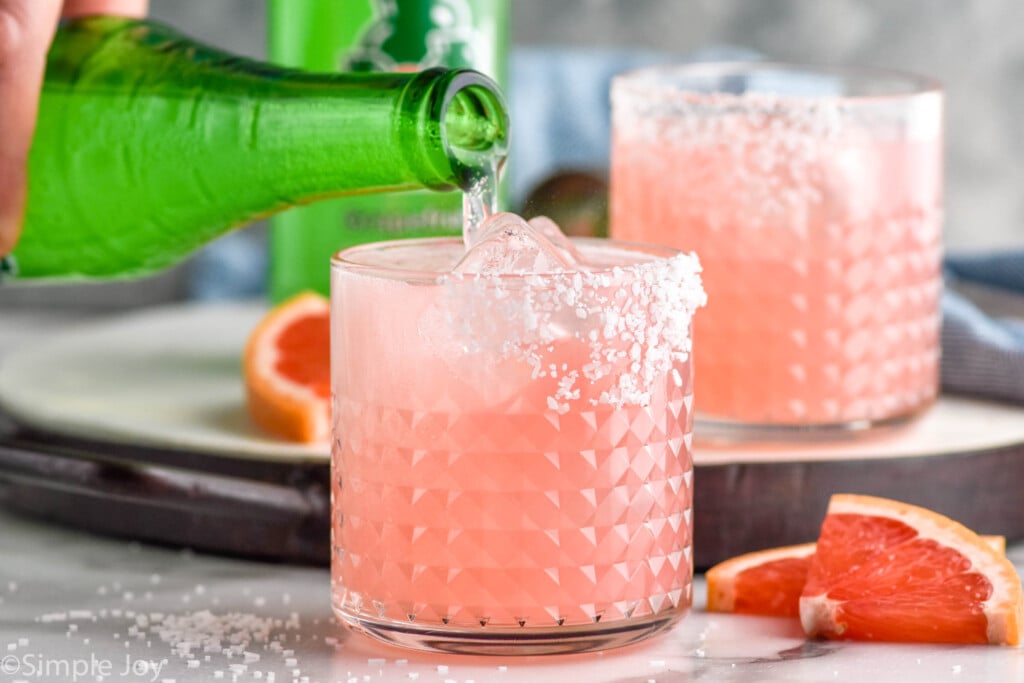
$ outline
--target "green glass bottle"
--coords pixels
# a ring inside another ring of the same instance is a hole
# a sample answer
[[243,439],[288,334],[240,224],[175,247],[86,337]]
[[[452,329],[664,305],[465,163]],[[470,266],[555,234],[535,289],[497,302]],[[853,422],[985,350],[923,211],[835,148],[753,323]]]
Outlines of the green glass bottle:
[[[324,71],[404,72],[437,66],[472,67],[501,83],[505,80],[509,0],[268,0],[269,47],[271,59],[282,65]],[[288,211],[272,218],[270,242],[270,290],[273,300],[281,300],[303,289],[328,291],[329,273],[316,266],[341,247],[374,240],[458,233],[462,227],[462,198],[456,193],[444,195],[419,191],[384,195],[348,197]]]
[[[94,16],[61,26],[49,55],[36,132],[29,162],[30,187],[24,227],[13,254],[18,277],[117,277],[141,275],[168,266],[229,229],[297,204],[348,194],[428,188],[440,191],[466,187],[504,155],[507,120],[500,93],[489,79],[472,71],[435,69],[419,73],[310,74],[235,57],[191,41],[153,22]],[[328,272],[327,258],[309,267]]]

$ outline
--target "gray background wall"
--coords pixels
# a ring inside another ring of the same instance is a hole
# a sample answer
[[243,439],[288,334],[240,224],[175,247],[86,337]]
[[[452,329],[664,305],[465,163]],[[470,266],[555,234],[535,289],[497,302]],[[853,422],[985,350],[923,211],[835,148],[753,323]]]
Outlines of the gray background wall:
[[[682,54],[713,46],[748,47],[770,58],[805,62],[867,64],[920,72],[942,80],[947,90],[946,241],[949,248],[975,250],[1024,246],[1024,50],[1024,0],[512,0],[511,38],[514,44],[657,49]],[[205,41],[253,57],[265,56],[265,5],[263,0],[152,0],[152,16]],[[0,289],[0,304],[36,304],[40,299],[75,305],[135,305],[185,296],[186,268],[153,279],[124,286],[60,288],[45,295]],[[249,239],[259,239],[259,228],[249,231]]]

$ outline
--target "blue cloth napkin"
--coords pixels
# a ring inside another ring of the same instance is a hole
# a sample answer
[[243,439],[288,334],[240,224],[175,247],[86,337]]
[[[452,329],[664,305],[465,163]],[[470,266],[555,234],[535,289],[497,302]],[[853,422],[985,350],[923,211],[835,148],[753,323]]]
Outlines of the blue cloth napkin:
[[1024,319],[990,315],[957,290],[959,285],[982,285],[1009,297],[1020,297],[1024,307],[1024,249],[1005,252],[966,255],[948,255],[946,259],[946,286],[942,301],[943,320],[941,341],[942,347],[941,375],[943,390],[1024,403]]

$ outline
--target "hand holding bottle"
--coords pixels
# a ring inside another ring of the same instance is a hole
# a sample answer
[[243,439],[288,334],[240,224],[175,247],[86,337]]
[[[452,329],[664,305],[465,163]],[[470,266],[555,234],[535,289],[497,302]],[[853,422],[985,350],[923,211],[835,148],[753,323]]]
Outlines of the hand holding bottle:
[[12,249],[19,234],[24,208],[27,176],[26,163],[36,119],[39,94],[45,66],[46,53],[61,14],[66,17],[94,14],[113,14],[142,17],[146,12],[149,0],[13,0],[0,0],[0,241],[0,255],[6,254]]

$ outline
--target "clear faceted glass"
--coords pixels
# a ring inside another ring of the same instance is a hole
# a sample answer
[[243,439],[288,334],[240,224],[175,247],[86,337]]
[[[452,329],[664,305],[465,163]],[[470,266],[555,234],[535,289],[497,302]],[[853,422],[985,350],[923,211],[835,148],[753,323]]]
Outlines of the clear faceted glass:
[[424,649],[491,654],[531,654],[593,650],[630,643],[665,628],[687,612],[692,599],[692,507],[690,316],[703,299],[694,259],[667,249],[593,240],[574,242],[591,266],[580,272],[484,275],[449,273],[465,252],[460,240],[439,238],[364,245],[341,252],[332,262],[333,516],[332,596],[335,612],[352,627],[397,644]]
[[612,87],[613,122],[610,231],[615,238],[661,243],[700,253],[710,305],[694,323],[702,349],[695,359],[700,395],[697,406],[698,435],[746,438],[864,427],[916,414],[935,400],[938,388],[942,181],[942,91],[927,79],[879,70],[771,64],[696,64],[644,69],[616,77]]

